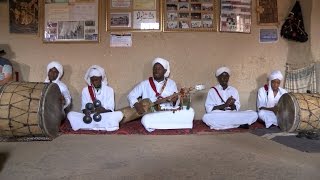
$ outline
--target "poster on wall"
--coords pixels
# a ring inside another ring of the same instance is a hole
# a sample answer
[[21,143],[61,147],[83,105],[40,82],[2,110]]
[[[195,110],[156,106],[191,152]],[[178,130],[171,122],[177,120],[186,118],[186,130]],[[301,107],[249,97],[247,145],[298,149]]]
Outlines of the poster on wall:
[[111,32],[110,35],[110,47],[132,47],[132,33],[115,33]]
[[109,31],[150,31],[160,31],[161,27],[160,0],[111,0],[107,2],[106,19],[106,26],[107,24],[106,30]]
[[216,0],[175,0],[163,0],[163,7],[164,31],[168,32],[173,31],[177,32],[192,31],[217,31],[217,9],[218,1]]
[[250,33],[251,29],[251,18],[252,14],[251,11],[251,7],[252,3],[251,0],[221,0],[220,3],[220,31],[225,32],[235,32],[246,33]]
[[259,38],[259,42],[262,43],[273,43],[278,41],[278,29],[274,28],[276,29],[260,29]]
[[257,16],[258,24],[261,25],[277,25],[278,23],[278,15],[277,0],[257,0]]
[[9,29],[10,33],[31,34],[36,34],[38,33],[39,21],[39,9],[38,0],[9,0]]
[[45,6],[44,13],[45,17],[44,22],[43,42],[76,42],[80,41],[89,42],[99,42],[99,0],[68,0],[71,1],[74,3],[55,2],[51,2],[46,1]]

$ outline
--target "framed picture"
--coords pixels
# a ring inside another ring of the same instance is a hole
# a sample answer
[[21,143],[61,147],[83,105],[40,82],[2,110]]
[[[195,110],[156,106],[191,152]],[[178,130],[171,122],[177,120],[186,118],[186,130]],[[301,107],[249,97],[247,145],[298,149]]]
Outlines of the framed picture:
[[99,42],[99,8],[100,0],[46,0],[44,4],[44,22],[43,41],[46,42]]
[[161,31],[161,21],[160,0],[107,0],[106,22],[107,26],[106,30],[109,31]]
[[217,13],[217,0],[163,0],[163,7],[162,11],[163,15],[163,29],[165,32],[194,31],[217,31],[216,21]]
[[261,25],[277,25],[278,23],[278,15],[277,0],[257,0],[257,16],[258,24]]
[[125,27],[130,28],[131,26],[131,12],[122,12],[124,13],[119,12],[117,13],[110,13],[110,27],[114,28],[115,27]]
[[39,5],[38,0],[9,0],[9,29],[10,33],[31,34],[36,34],[38,33],[39,25]]
[[231,32],[250,33],[251,31],[251,24],[252,14],[251,10],[252,4],[251,0],[221,0],[220,3],[220,31],[225,32]]
[[259,42],[262,43],[274,43],[278,41],[279,37],[278,33],[278,29],[276,28],[272,29],[260,29],[259,36]]

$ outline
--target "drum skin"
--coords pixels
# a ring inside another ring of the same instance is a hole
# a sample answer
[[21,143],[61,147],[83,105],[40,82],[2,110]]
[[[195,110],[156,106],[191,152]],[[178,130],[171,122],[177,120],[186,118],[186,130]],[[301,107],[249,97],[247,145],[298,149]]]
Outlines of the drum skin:
[[289,132],[301,131],[306,130],[320,130],[320,94],[298,93],[288,93],[283,95],[279,100],[278,105],[278,110],[277,114],[278,124],[281,130]]
[[54,138],[59,135],[59,126],[64,117],[63,109],[60,97],[61,93],[57,84],[53,83],[50,84],[37,82],[11,82],[2,86],[0,90],[0,136],[5,137],[45,137]]

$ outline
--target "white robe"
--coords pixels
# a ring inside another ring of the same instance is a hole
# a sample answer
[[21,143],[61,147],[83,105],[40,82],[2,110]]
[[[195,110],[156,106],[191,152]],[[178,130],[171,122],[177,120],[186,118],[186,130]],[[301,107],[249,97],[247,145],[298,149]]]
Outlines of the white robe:
[[[259,110],[258,113],[259,119],[260,119],[265,122],[266,128],[268,128],[272,125],[274,125],[278,126],[277,118],[274,112],[266,110]],[[261,107],[268,107],[268,97],[267,92],[264,87],[261,87],[258,91],[257,105],[258,109]],[[280,87],[279,86],[279,90],[277,94],[274,98],[274,103],[277,104],[281,96],[287,92],[286,90]]]
[[[147,114],[142,117],[141,122],[146,129],[150,132],[154,131],[156,129],[175,129],[192,128],[193,126],[194,111],[191,107],[188,111],[185,107],[184,109],[174,112],[170,111],[163,111],[155,112]],[[157,101],[156,95],[151,86],[148,79],[140,83],[129,93],[128,98],[129,103],[131,107],[137,102],[138,102],[137,98],[142,96],[142,99],[149,98],[153,102]],[[172,80],[168,78],[166,86],[161,94],[162,97],[167,97],[178,91],[177,88],[176,83]],[[172,103],[164,103],[160,105],[162,109],[171,109],[178,108],[179,100],[178,100],[175,107],[173,107]],[[154,80],[156,90],[160,93],[162,87],[165,81],[158,82]]]
[[64,83],[59,80],[57,80],[53,83],[56,83],[58,85],[62,95],[63,95],[65,100],[65,105],[64,103],[63,109],[64,109],[70,105],[71,103],[71,96],[69,91],[67,87]]
[[[102,87],[98,92],[95,88],[94,91],[96,98],[97,99],[101,101],[101,106],[114,112],[101,113],[102,118],[100,122],[95,122],[94,120],[89,124],[84,123],[83,120],[84,114],[82,113],[76,112],[72,112],[68,113],[68,118],[72,127],[73,130],[85,129],[90,130],[99,130],[114,131],[119,129],[119,123],[122,119],[124,114],[120,111],[114,111],[114,92],[112,88],[102,83]],[[86,104],[89,103],[93,103],[90,94],[88,90],[88,87],[85,87],[82,91],[82,103],[81,110],[85,109]],[[91,114],[92,118],[93,114]]]
[[[243,111],[239,111],[240,107],[240,103],[238,91],[234,87],[228,86],[224,91],[221,85],[215,85],[224,102],[220,98],[216,92],[213,88],[210,89],[205,103],[206,113],[202,118],[203,122],[207,124],[211,129],[221,130],[225,129],[236,128],[243,124],[247,124],[251,125],[253,123],[257,120],[258,116],[256,112],[251,110]],[[236,100],[235,102],[236,110],[230,111],[232,110],[221,111],[223,110],[212,110],[214,106],[223,105],[231,95]]]

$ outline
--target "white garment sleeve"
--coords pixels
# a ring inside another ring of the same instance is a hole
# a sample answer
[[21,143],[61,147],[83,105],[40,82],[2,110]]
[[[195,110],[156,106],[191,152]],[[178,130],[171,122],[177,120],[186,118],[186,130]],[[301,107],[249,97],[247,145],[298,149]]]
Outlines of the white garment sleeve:
[[81,110],[83,110],[87,107],[85,107],[87,103],[92,102],[91,99],[90,95],[89,94],[88,89],[87,87],[83,88],[82,93],[81,99],[82,97],[81,106]]
[[258,90],[257,105],[258,110],[260,107],[267,107],[267,98],[266,89],[265,91],[264,87],[263,87]]
[[103,101],[102,104],[105,109],[110,109],[108,110],[114,111],[115,106],[114,99],[114,92],[112,88],[110,87],[108,87],[106,94],[106,98],[102,98],[104,99],[104,103]]
[[130,107],[134,107],[133,106],[137,101],[138,103],[138,99],[141,95],[142,97],[143,89],[143,82],[139,83],[128,95],[127,98],[129,102]]
[[234,88],[233,87],[234,91],[232,94],[233,98],[237,101],[235,101],[236,110],[239,111],[240,109],[241,103],[240,105],[240,100],[238,91]]
[[220,105],[224,103],[223,102],[222,103],[220,97],[218,97],[218,96],[214,89],[212,87],[208,92],[208,93],[205,104],[205,108],[207,113],[211,112],[214,106]]
[[69,91],[67,87],[64,83],[60,82],[61,83],[58,83],[61,93],[64,97],[65,100],[65,104],[63,108],[65,109],[67,107],[71,104],[71,96]]

